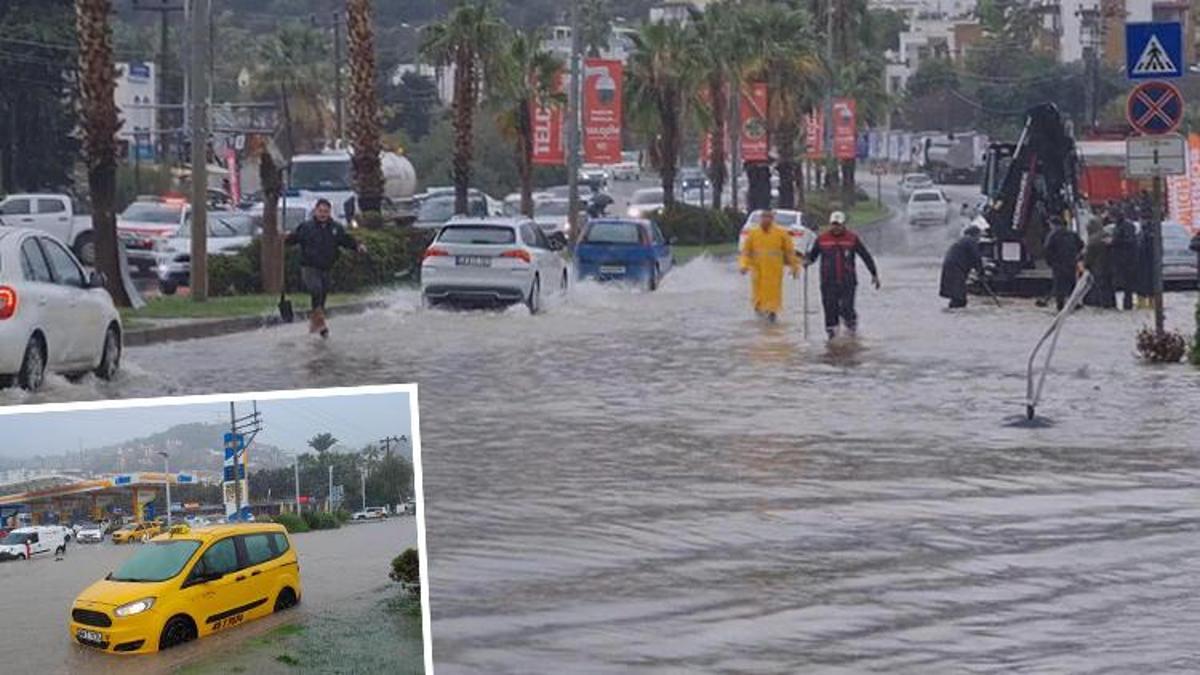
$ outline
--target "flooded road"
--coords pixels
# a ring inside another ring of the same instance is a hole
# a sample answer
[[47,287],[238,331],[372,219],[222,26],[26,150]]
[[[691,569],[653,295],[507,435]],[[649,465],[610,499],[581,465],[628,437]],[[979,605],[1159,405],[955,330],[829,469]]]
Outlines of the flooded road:
[[[673,272],[654,295],[582,283],[538,318],[517,309],[495,313],[421,312],[414,292],[397,292],[386,310],[335,321],[329,343],[311,341],[301,327],[129,350],[129,370],[114,385],[56,383],[36,399],[144,395],[416,381],[420,387],[434,648],[438,672],[747,672],[1141,671],[1200,668],[1192,636],[1198,606],[1200,483],[1200,373],[1189,367],[1151,367],[1136,361],[1133,335],[1152,315],[1083,311],[1067,324],[1034,428],[1022,427],[1025,358],[1052,315],[1030,301],[1006,299],[1003,309],[974,297],[968,310],[949,314],[936,293],[940,257],[957,226],[914,230],[896,220],[862,232],[879,257],[883,289],[860,288],[861,339],[825,345],[817,313],[810,316],[813,340],[802,339],[797,283],[790,281],[781,325],[764,326],[749,315],[747,283],[728,260],[698,259]],[[1167,296],[1168,324],[1191,332],[1195,292]]]
[[[377,610],[380,599],[394,594],[395,584],[388,579],[391,559],[417,542],[415,518],[397,517],[384,521],[346,526],[340,529],[291,535],[301,564],[302,602],[295,610],[281,613],[161,653],[133,657],[102,654],[75,644],[66,632],[70,605],[79,592],[120,565],[137,545],[117,546],[112,544],[70,545],[65,560],[41,559],[0,563],[0,612],[6,619],[0,641],[0,673],[119,673],[129,675],[172,672],[184,667],[194,673],[245,671],[244,663],[254,664],[254,673],[317,672],[422,672],[420,617],[387,617]],[[269,644],[266,638],[279,632],[304,634],[316,652],[356,641],[361,644],[362,652],[345,649],[340,662],[346,670],[321,668],[312,655],[302,655],[296,646]],[[352,628],[351,640],[341,639],[331,627],[337,624]],[[275,658],[282,652],[298,662],[290,666]]]

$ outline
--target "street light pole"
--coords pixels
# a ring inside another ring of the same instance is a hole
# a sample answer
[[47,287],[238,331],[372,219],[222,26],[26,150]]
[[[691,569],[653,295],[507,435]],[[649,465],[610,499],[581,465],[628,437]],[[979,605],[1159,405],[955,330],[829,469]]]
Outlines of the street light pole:
[[299,468],[298,466],[299,462],[299,456],[297,455],[294,459],[294,469],[295,491],[295,506],[296,514],[299,515],[301,511],[300,506],[300,491]]
[[193,0],[193,12],[190,17],[191,45],[191,109],[190,126],[191,148],[191,200],[190,295],[194,302],[206,302],[208,293],[206,204],[207,200],[208,85],[206,81],[208,72],[206,65],[209,12],[209,0]]
[[168,530],[172,525],[171,511],[171,495],[169,465],[169,456],[167,452],[159,450],[158,454],[164,458],[164,477],[166,505],[166,519]]
[[333,513],[333,467],[331,464],[328,468],[328,490],[327,507],[329,512]]
[[568,105],[566,125],[567,143],[566,167],[568,174],[568,218],[571,240],[576,241],[581,230],[578,213],[580,204],[578,180],[580,143],[579,126],[581,82],[581,53],[582,43],[580,31],[579,0],[572,0],[571,9],[571,35],[570,88],[568,92]]
[[362,509],[365,513],[366,507],[366,489],[365,482],[366,476],[364,470],[360,467],[361,495]]

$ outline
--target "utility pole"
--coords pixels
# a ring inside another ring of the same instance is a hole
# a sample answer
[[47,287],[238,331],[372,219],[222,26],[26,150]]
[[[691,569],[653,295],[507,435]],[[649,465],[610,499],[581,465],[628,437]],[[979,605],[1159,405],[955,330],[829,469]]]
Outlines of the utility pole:
[[300,491],[299,466],[299,457],[298,455],[294,458],[294,462],[295,500],[295,512],[298,516],[301,512],[300,501]]
[[391,448],[392,444],[398,445],[408,439],[404,436],[399,437],[393,436],[381,438],[378,443],[384,447],[385,456],[391,457]]
[[340,12],[336,11],[333,14],[334,45],[335,55],[335,84],[336,128],[338,144],[340,148],[345,142],[344,132],[343,113],[342,73],[343,67],[342,29],[342,18]]
[[165,81],[169,68],[168,44],[169,40],[169,15],[173,12],[184,12],[186,7],[182,4],[172,4],[170,0],[157,0],[160,4],[156,6],[145,4],[153,0],[134,0],[133,11],[147,11],[159,13],[159,41],[157,57],[155,88],[155,103],[160,106],[157,112],[157,126],[160,133],[156,143],[159,156],[165,158],[167,145],[162,132],[172,124],[167,116],[167,108],[161,107],[166,98],[166,90]]
[[365,480],[366,482],[365,467],[360,468],[361,494],[362,511],[366,511],[366,487]]
[[1161,176],[1155,175],[1153,179],[1153,187],[1152,222],[1151,227],[1153,264],[1152,269],[1153,291],[1153,304],[1155,316],[1155,325],[1156,333],[1159,338],[1163,337],[1165,317],[1163,298],[1163,284],[1162,266],[1163,254],[1162,225],[1163,215],[1162,211],[1163,193]]
[[825,170],[822,174],[827,173],[831,167],[836,166],[833,161],[833,98],[835,74],[833,41],[834,27],[833,6],[835,0],[827,0],[825,4],[826,18],[826,59],[829,77],[824,106],[823,125],[824,154],[830,161],[826,162]]
[[581,52],[582,44],[580,26],[579,0],[571,0],[571,33],[570,88],[568,92],[568,105],[566,125],[567,143],[567,155],[566,162],[568,186],[568,218],[571,241],[577,241],[581,228],[578,214],[580,205],[578,180],[580,144],[579,130],[581,82]]
[[191,35],[191,67],[192,91],[190,130],[191,134],[191,216],[190,287],[191,297],[194,302],[206,302],[208,294],[207,243],[207,220],[206,215],[207,185],[208,108],[205,93],[208,89],[206,81],[207,71],[204,57],[208,52],[206,42],[208,36],[209,0],[193,0],[194,4],[190,27]]
[[728,142],[730,146],[730,166],[731,206],[736,211],[739,207],[739,180],[741,169],[741,143],[742,135],[741,102],[742,94],[740,76],[733,74],[729,79],[730,88],[729,105],[730,110],[727,119],[731,120],[730,124],[726,126]]
[[333,513],[333,467],[331,464],[328,468],[328,489],[327,508],[329,512]]
[[171,512],[171,491],[169,467],[169,455],[164,450],[157,453],[164,458],[164,478],[166,506],[166,523],[169,531],[172,523]]

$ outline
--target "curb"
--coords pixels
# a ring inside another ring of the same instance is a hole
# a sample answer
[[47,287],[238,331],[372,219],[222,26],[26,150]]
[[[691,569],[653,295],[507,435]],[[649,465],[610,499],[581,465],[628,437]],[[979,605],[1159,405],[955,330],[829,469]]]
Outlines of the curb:
[[[123,340],[125,347],[136,347],[168,342],[205,338],[263,329],[284,324],[278,314],[265,314],[256,316],[245,316],[211,320],[199,320],[193,323],[128,331]],[[384,301],[369,301],[335,306],[325,309],[328,316],[360,314],[372,309],[387,307]],[[295,313],[297,320],[306,320],[310,311],[297,309]]]

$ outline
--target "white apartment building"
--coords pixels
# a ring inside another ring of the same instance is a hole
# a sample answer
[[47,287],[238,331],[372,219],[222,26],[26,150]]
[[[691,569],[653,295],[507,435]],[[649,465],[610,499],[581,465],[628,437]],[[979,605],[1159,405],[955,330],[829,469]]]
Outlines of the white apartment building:
[[157,140],[157,115],[154,107],[157,103],[157,75],[156,64],[149,62],[131,61],[117,63],[117,76],[114,96],[120,118],[123,123],[118,134],[119,139],[128,143],[131,160],[139,151],[141,160],[154,159],[154,150]]

